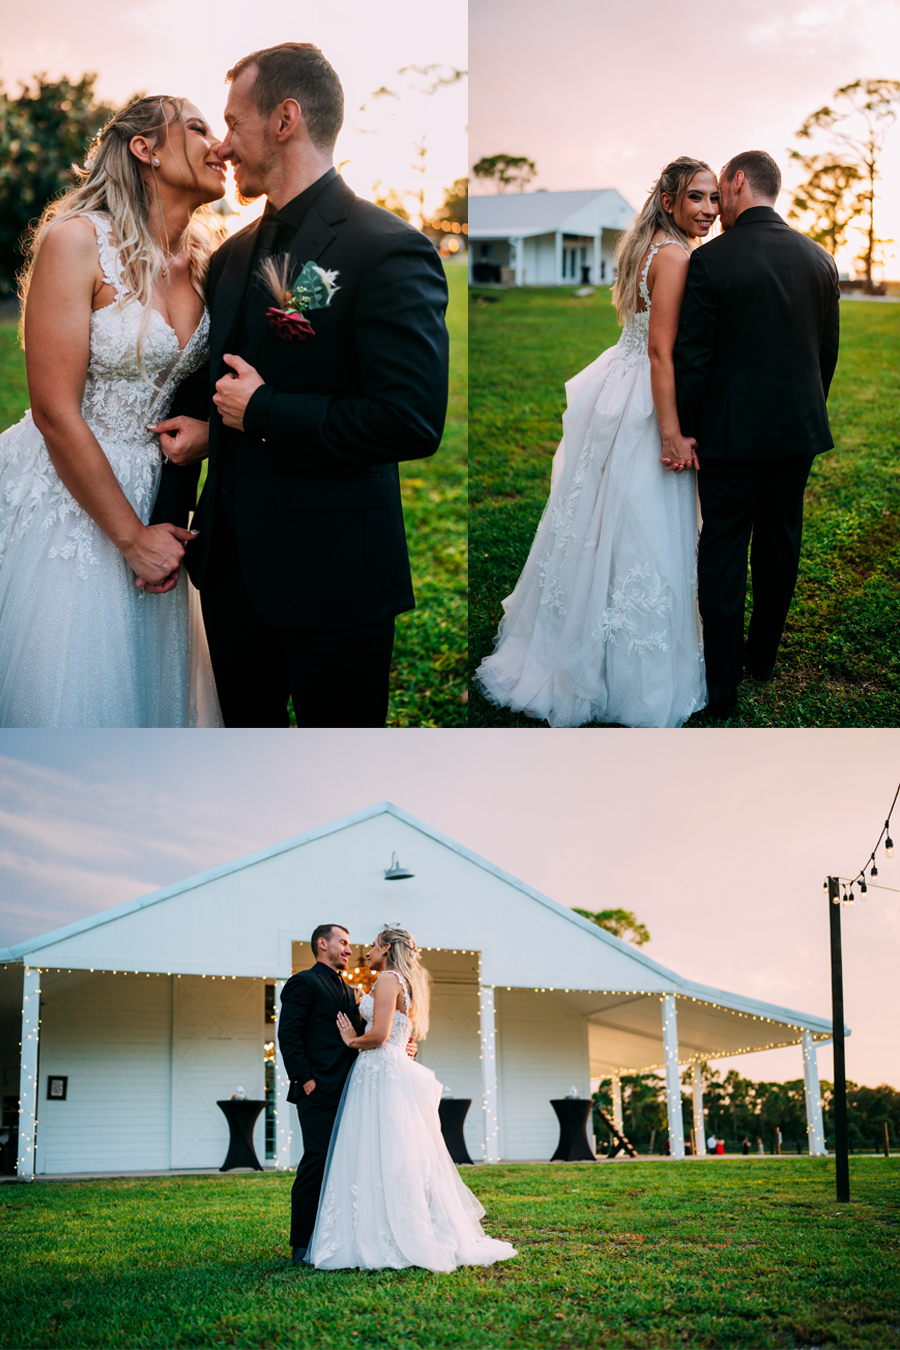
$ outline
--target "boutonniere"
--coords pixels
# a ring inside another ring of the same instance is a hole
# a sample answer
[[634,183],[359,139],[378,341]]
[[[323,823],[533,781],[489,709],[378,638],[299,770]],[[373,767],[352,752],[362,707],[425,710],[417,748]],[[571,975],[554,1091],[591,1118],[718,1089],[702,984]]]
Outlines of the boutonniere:
[[310,261],[304,264],[294,282],[290,282],[291,260],[287,255],[277,260],[269,258],[260,266],[260,275],[277,303],[266,311],[270,325],[284,340],[303,341],[316,333],[306,316],[306,312],[329,307],[334,292],[339,288],[334,282],[339,272],[325,270]]

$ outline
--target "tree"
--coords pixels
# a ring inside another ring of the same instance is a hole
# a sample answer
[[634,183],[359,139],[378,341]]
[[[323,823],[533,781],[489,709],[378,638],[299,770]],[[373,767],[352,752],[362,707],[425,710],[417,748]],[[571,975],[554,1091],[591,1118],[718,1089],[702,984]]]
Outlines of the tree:
[[834,106],[824,106],[809,116],[796,134],[799,138],[809,140],[817,132],[827,132],[839,143],[846,158],[859,172],[863,185],[856,197],[857,209],[853,215],[866,215],[865,235],[866,244],[858,260],[862,265],[865,275],[865,292],[871,294],[873,289],[872,271],[879,245],[890,241],[877,239],[875,228],[875,188],[880,176],[879,165],[886,138],[897,116],[897,108],[900,103],[900,80],[858,80],[834,91]]
[[788,220],[799,221],[808,216],[813,216],[806,235],[824,247],[833,257],[846,241],[847,231],[852,221],[860,212],[860,195],[852,189],[863,179],[856,165],[843,163],[835,156],[805,156],[795,150],[790,152],[792,158],[799,162],[808,176],[805,182],[795,187],[792,205],[788,213]]
[[521,192],[537,174],[536,163],[525,157],[500,154],[480,159],[472,168],[476,177],[494,182],[497,192],[504,192],[512,186]]
[[646,926],[639,922],[633,912],[623,909],[608,909],[597,912],[574,908],[574,912],[588,919],[597,925],[617,937],[639,947],[650,941],[650,935]]
[[409,213],[403,204],[402,197],[395,189],[390,188],[383,192],[381,190],[382,185],[379,179],[372,187],[374,204],[396,214],[405,221],[409,222]]
[[468,178],[464,177],[455,180],[451,187],[444,189],[444,200],[435,214],[435,220],[444,220],[457,223],[461,226],[468,223]]
[[116,110],[94,99],[95,74],[87,73],[75,84],[66,78],[50,83],[43,74],[34,76],[34,90],[22,83],[19,97],[12,98],[0,88],[0,294],[8,293],[15,286],[15,278],[24,263],[23,242],[29,222],[39,217],[47,203],[78,181],[71,165],[82,164],[91,141]]

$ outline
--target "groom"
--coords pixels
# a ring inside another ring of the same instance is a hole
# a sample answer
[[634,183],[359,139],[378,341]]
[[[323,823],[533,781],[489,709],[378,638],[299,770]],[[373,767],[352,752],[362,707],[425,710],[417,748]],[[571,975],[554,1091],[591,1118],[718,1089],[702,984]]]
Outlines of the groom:
[[[721,235],[695,251],[691,257],[674,355],[678,409],[682,434],[698,439],[698,486],[702,518],[698,557],[698,587],[711,715],[720,720],[734,714],[744,657],[750,674],[759,681],[770,681],[798,573],[805,485],[815,456],[833,447],[825,402],[837,360],[839,333],[839,287],[836,267],[828,252],[788,226],[773,208],[781,186],[781,171],[767,152],[751,151],[732,158],[719,177]],[[742,651],[748,546],[754,601],[745,647]]]
[[[198,588],[222,712],[227,726],[286,726],[289,695],[300,726],[382,726],[386,717],[395,615],[414,607],[400,495],[398,463],[432,455],[440,443],[447,403],[448,341],[444,319],[448,291],[440,259],[428,239],[398,217],[356,197],[333,168],[333,148],[343,118],[343,95],[337,75],[316,46],[289,42],[245,57],[228,73],[227,130],[217,156],[232,163],[239,199],[268,198],[263,218],[228,239],[211,259],[207,290],[211,322],[208,399],[211,395],[208,476],[192,525],[199,531],[185,562]],[[337,289],[328,305],[306,314],[314,332],[297,341],[273,326],[266,311],[283,306],[260,279],[260,267],[267,259],[289,262],[291,283],[308,262],[334,273]],[[205,408],[188,418],[184,401],[156,429],[167,458],[154,519],[173,519],[172,491],[177,495],[193,463],[193,485],[206,449]]]
[[[278,1032],[279,1045],[290,1084],[288,1100],[296,1105],[302,1129],[304,1152],[291,1193],[291,1243],[293,1264],[298,1265],[303,1261],[314,1227],[329,1144],[343,1088],[359,1052],[346,1046],[337,1029],[337,1013],[344,1012],[353,1024],[357,1035],[365,1033],[365,1025],[359,1014],[353,990],[342,977],[352,953],[348,930],[340,925],[326,924],[316,927],[310,941],[316,964],[292,976],[283,986]],[[411,1039],[406,1050],[414,1059],[417,1048]]]

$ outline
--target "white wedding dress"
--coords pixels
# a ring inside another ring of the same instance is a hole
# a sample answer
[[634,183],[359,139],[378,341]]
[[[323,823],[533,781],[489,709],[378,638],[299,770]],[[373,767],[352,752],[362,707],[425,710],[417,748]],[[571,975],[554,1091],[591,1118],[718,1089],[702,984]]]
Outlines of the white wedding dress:
[[503,602],[504,612],[493,653],[479,665],[475,679],[489,701],[564,728],[597,722],[639,727],[678,727],[707,702],[696,588],[697,503],[693,472],[673,473],[660,464],[661,439],[652,399],[648,345],[650,299],[646,279],[653,256],[669,239],[651,247],[641,277],[639,290],[647,308],[627,319],[619,342],[566,384],[567,408],[563,418],[563,439],[554,458],[550,495],[527,560],[513,593]]
[[[486,1211],[460,1178],[441,1135],[438,1111],[442,1088],[431,1071],[409,1059],[406,1050],[411,1024],[408,1015],[396,1010],[388,1040],[376,1049],[361,1050],[345,1085],[328,1152],[316,1223],[305,1260],[319,1269],[370,1269],[418,1267],[446,1272],[465,1265],[489,1265],[518,1255],[511,1244],[485,1236],[479,1222]],[[373,1020],[374,1000],[370,993],[360,1000],[359,1010],[369,1029]]]
[[[197,597],[183,568],[177,587],[166,595],[150,595],[134,586],[134,576],[123,556],[69,493],[54,470],[44,442],[29,413],[0,437],[0,727],[173,727],[222,725]],[[128,300],[92,312],[90,323],[90,357],[81,413],[109,460],[121,488],[145,525],[150,520],[162,465],[158,442],[146,428],[167,414],[176,385],[206,360],[209,325],[207,312],[183,350],[161,314],[152,311],[142,353],[149,384],[137,364],[137,339],[143,311]],[[122,295],[124,286],[107,216],[92,213],[104,278]]]

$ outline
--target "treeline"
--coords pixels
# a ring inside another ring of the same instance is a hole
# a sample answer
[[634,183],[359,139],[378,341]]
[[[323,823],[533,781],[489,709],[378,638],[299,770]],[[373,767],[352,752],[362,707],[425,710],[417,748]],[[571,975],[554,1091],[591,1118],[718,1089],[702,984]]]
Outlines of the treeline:
[[[786,1082],[754,1082],[731,1070],[724,1077],[703,1065],[704,1138],[711,1134],[726,1141],[727,1148],[738,1147],[746,1137],[755,1151],[757,1139],[761,1139],[767,1152],[773,1151],[776,1131],[781,1130],[783,1149],[793,1150],[799,1142],[806,1152],[807,1126],[803,1078]],[[888,1085],[869,1087],[847,1082],[848,1139],[851,1150],[869,1149],[883,1145],[885,1123],[892,1147],[900,1144],[900,1091]],[[641,1151],[659,1151],[668,1135],[664,1079],[655,1073],[622,1078],[623,1131]],[[611,1082],[606,1078],[595,1094],[594,1128],[599,1143],[608,1133],[596,1112],[597,1106],[612,1118]],[[691,1071],[682,1077],[682,1111],[686,1139],[695,1128]],[[822,1080],[823,1122],[827,1142],[833,1135],[833,1085]]]

